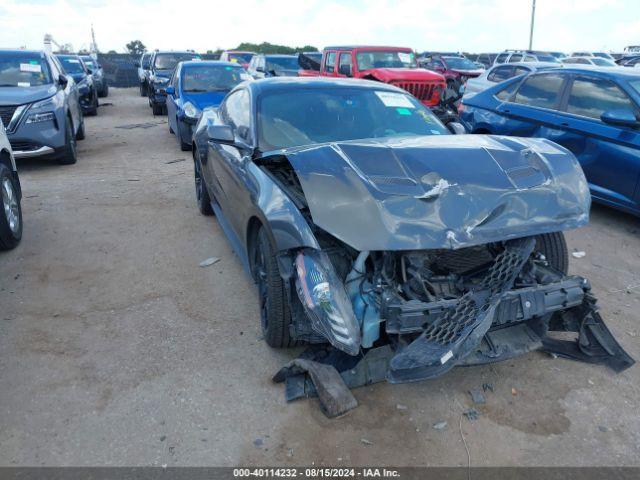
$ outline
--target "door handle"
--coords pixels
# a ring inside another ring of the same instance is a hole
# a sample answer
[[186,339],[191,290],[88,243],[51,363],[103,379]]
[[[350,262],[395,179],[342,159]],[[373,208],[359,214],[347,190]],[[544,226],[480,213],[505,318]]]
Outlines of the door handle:
[[568,127],[569,125],[569,123],[567,122],[562,122],[561,121],[560,126],[564,127]]

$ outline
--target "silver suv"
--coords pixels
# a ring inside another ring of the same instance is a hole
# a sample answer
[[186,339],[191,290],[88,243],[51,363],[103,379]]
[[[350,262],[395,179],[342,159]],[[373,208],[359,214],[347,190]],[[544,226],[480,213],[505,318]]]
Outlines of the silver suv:
[[80,106],[77,86],[72,77],[66,75],[57,58],[42,51],[14,50],[0,50],[0,119],[4,126],[16,159],[28,157],[45,156],[57,159],[61,164],[72,164],[77,161],[76,140],[84,139],[84,121]]

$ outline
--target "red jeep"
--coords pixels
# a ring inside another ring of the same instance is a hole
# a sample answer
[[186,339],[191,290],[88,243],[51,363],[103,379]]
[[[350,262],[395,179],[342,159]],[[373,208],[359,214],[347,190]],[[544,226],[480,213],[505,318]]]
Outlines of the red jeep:
[[[418,67],[413,51],[409,48],[395,47],[350,46],[328,47],[324,49],[319,72],[315,73],[321,76],[340,77],[349,77],[375,80],[394,85],[407,91],[414,96],[423,104],[428,107],[433,107],[439,105],[441,92],[445,89],[446,85],[444,77],[437,73]],[[313,75],[309,71],[306,75]]]

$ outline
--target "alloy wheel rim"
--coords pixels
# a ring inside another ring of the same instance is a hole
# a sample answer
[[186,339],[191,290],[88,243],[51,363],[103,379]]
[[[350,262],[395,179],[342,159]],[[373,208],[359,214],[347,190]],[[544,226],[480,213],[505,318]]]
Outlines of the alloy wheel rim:
[[12,183],[9,178],[4,178],[2,182],[2,195],[4,211],[10,230],[16,235],[20,226],[19,207],[17,199]]

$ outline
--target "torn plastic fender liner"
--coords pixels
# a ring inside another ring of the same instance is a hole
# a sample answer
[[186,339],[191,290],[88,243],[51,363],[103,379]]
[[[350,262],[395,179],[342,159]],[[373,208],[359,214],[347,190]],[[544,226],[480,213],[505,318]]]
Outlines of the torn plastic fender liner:
[[311,321],[312,327],[316,332],[322,335],[335,347],[351,355],[358,355],[361,344],[360,327],[343,284],[337,275],[326,253],[313,249],[302,249],[297,253],[295,261],[296,275],[296,290],[303,306]]

